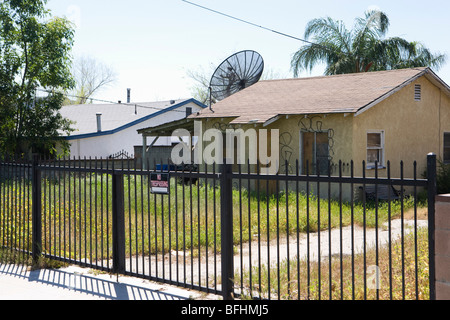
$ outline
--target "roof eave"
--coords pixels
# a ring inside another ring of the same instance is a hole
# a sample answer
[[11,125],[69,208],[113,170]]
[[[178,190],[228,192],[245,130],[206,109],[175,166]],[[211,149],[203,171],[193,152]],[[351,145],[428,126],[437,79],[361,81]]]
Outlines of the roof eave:
[[190,98],[180,102],[174,105],[151,114],[138,119],[126,124],[110,130],[106,131],[94,132],[75,135],[67,136],[63,137],[64,139],[69,140],[75,140],[96,137],[101,136],[110,135],[139,124],[150,119],[171,111],[183,106],[192,102],[202,108],[206,108],[207,106],[203,104],[194,98]]

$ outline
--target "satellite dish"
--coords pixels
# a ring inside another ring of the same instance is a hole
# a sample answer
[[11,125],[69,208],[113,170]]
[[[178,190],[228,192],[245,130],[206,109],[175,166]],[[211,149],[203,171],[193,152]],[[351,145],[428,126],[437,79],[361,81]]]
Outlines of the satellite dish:
[[212,76],[210,83],[210,106],[213,97],[216,101],[224,100],[223,99],[258,82],[263,72],[264,64],[262,57],[257,52],[250,50],[246,50],[234,54],[221,63]]

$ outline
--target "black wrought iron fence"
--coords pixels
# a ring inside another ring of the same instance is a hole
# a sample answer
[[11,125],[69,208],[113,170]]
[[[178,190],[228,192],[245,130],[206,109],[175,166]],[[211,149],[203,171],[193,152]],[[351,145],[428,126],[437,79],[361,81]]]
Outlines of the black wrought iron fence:
[[341,162],[325,175],[315,172],[300,174],[297,162],[293,173],[266,174],[263,167],[248,165],[228,165],[181,168],[170,165],[154,165],[161,170],[142,170],[129,159],[109,164],[101,159],[48,161],[36,160],[32,163],[4,159],[0,161],[0,246],[38,257],[42,256],[110,272],[125,274],[222,295],[226,300],[237,296],[258,299],[434,299],[434,240],[430,235],[434,225],[435,155],[428,155],[428,179],[419,179],[415,163],[412,178],[404,178],[402,163],[400,178],[391,178],[389,162],[383,178],[374,169],[374,177],[367,177],[364,164],[362,174],[357,177],[352,162],[344,176]]

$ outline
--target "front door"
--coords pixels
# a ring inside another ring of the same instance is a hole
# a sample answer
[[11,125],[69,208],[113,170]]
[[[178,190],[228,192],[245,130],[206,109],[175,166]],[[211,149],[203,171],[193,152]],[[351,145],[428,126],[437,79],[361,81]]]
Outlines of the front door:
[[301,148],[302,172],[305,175],[307,171],[307,166],[309,174],[316,174],[317,166],[318,165],[320,175],[321,174],[328,174],[329,160],[329,149],[328,132],[301,132]]

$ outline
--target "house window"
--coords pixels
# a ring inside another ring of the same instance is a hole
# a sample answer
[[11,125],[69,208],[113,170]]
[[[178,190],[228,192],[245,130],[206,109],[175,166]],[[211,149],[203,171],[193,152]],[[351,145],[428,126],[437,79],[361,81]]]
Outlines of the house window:
[[316,174],[318,170],[319,174],[328,174],[329,168],[329,141],[328,132],[301,132],[301,151],[302,169],[302,173]]
[[384,165],[384,132],[380,131],[376,132],[367,132],[367,168],[374,168],[376,164],[380,167]]
[[415,86],[415,90],[414,97],[415,101],[421,101],[421,86],[420,84],[416,84]]
[[449,162],[450,164],[450,133],[444,133],[444,163],[448,164]]

